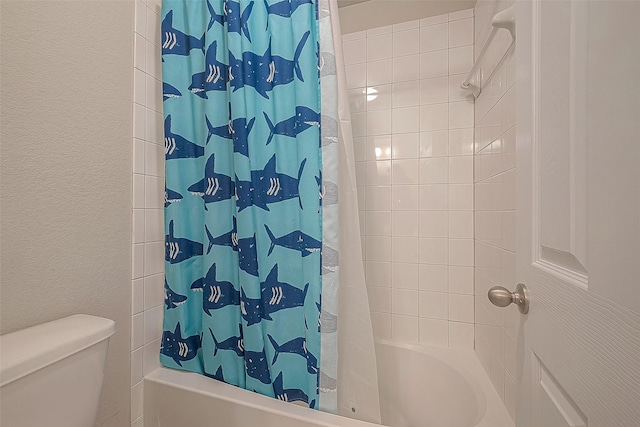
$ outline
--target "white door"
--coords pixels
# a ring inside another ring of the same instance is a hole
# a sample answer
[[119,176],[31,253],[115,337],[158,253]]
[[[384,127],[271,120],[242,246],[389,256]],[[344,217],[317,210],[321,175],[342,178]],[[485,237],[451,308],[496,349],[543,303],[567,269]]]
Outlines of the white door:
[[552,427],[569,426],[640,427],[640,1],[555,1],[527,0],[516,2],[517,60],[517,280],[526,284],[530,292],[530,312],[521,318],[522,338],[518,345],[519,394],[516,420],[519,427]]

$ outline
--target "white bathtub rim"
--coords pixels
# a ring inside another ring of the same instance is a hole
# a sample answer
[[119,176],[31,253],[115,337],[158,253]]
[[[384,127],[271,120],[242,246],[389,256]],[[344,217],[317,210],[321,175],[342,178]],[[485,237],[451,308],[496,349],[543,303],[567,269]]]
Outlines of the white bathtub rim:
[[171,369],[164,367],[159,367],[145,376],[144,381],[154,382],[190,392],[194,392],[227,402],[258,410],[262,410],[303,422],[309,422],[310,415],[309,411],[312,411],[314,422],[318,427],[336,427],[336,417],[340,417],[340,427],[384,427],[379,424],[363,421],[310,409],[270,397],[261,395],[196,373]]
[[[268,397],[194,373],[161,367],[144,376],[144,381],[150,381],[188,391],[202,394],[231,403],[237,404],[256,409],[264,410],[278,415],[285,416],[301,421],[308,422],[310,417],[309,409]],[[419,344],[410,344],[384,340],[376,340],[376,344],[380,344],[403,348],[413,351],[427,354],[445,363],[461,374],[470,385],[479,398],[478,405],[484,404],[485,410],[475,427],[513,427],[514,424],[492,383],[477,358],[473,350],[430,346]],[[328,427],[336,426],[336,415],[313,410],[313,419],[317,426]],[[340,425],[346,427],[377,427],[381,425],[340,416]]]
[[475,427],[514,427],[515,425],[494,386],[477,357],[474,350],[466,349],[443,347],[421,344],[395,342],[390,340],[376,339],[376,344],[391,346],[426,354],[443,362],[459,373],[468,382],[478,399],[479,413]]

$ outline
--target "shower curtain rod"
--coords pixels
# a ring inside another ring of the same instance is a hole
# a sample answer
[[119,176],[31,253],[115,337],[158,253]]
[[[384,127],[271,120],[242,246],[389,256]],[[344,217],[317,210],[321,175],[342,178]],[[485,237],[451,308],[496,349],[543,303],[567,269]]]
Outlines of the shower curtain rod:
[[[515,17],[513,7],[512,6],[496,14],[491,21],[493,27],[483,47],[477,57],[471,69],[463,83],[459,86],[464,90],[468,90],[472,93],[474,97],[478,97],[481,91],[482,82],[480,80],[477,85],[470,83],[471,79],[479,69],[481,61],[498,30],[502,28],[507,29],[510,33],[512,38],[512,42],[501,59],[498,64],[502,61],[513,45],[515,41]],[[489,79],[493,74],[494,70],[490,73]]]

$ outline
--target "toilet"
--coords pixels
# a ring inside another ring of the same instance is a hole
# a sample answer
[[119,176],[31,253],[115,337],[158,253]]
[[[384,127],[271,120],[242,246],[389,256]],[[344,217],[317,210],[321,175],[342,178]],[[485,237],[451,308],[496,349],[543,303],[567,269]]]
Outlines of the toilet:
[[87,315],[74,315],[0,336],[0,427],[89,427],[94,426],[102,384],[109,338],[115,331],[115,324],[113,320]]

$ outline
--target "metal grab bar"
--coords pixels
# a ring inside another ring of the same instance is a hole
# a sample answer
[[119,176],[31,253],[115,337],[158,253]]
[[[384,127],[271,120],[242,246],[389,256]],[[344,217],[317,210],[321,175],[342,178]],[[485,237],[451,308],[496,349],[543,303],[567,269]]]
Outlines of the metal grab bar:
[[[460,86],[462,89],[471,91],[474,97],[480,96],[482,82],[479,81],[477,85],[469,83],[478,70],[482,59],[498,30],[502,28],[507,29],[510,33],[512,38],[512,42],[505,54],[508,53],[515,40],[515,17],[513,7],[512,6],[494,15],[492,21],[492,29],[490,33],[465,80]],[[491,74],[493,76],[493,70]]]

